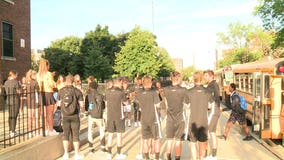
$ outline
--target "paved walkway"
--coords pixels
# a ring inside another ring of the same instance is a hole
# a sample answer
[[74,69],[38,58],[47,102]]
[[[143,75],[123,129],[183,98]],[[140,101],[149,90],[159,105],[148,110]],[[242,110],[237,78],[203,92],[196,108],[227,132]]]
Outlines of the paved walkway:
[[[266,149],[259,143],[255,140],[247,141],[242,141],[242,139],[245,135],[239,125],[234,125],[231,129],[230,133],[228,137],[227,141],[219,139],[219,145],[217,154],[218,160],[276,160],[280,160],[278,158]],[[124,135],[124,146],[122,152],[127,155],[127,160],[136,160],[135,156],[138,154],[140,128],[131,127],[127,127],[127,129]],[[106,159],[106,153],[99,151],[92,154],[88,153],[88,144],[81,146],[81,153],[85,156],[84,160],[102,160]],[[217,131],[217,135],[221,135],[223,133],[224,127],[229,115],[229,112],[222,114],[219,120]],[[189,147],[188,142],[183,142],[182,160],[190,160]],[[161,152],[161,158],[164,159],[165,152],[166,148],[165,138],[164,137]],[[74,154],[72,151],[70,154],[70,159],[73,159]],[[113,147],[113,154],[116,154],[116,147]],[[165,133],[165,124],[163,124],[163,133]],[[99,140],[100,139],[96,138],[97,144],[99,144]],[[61,158],[57,159],[61,160]],[[115,144],[115,138],[114,141]]]

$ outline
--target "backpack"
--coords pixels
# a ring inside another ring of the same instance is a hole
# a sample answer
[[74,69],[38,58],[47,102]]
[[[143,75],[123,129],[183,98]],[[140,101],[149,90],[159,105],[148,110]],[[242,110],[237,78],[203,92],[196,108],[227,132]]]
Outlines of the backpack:
[[76,114],[77,110],[77,104],[76,106],[77,101],[76,98],[75,89],[72,85],[72,87],[64,87],[61,91],[60,95],[60,99],[61,103],[60,104],[62,112],[63,115],[66,116],[70,116]]
[[246,99],[242,96],[236,93],[233,94],[236,95],[239,97],[240,101],[240,106],[239,104],[240,108],[237,108],[237,111],[240,113],[244,113],[247,109],[247,104]]
[[62,113],[60,107],[58,107],[54,113],[53,116],[53,122],[54,126],[53,127],[56,132],[63,132],[62,123]]
[[97,93],[92,93],[88,94],[88,99],[89,105],[88,103],[89,107],[88,106],[89,115],[93,118],[101,118],[99,119],[103,118],[103,111],[105,108],[105,106],[102,95],[101,95]]

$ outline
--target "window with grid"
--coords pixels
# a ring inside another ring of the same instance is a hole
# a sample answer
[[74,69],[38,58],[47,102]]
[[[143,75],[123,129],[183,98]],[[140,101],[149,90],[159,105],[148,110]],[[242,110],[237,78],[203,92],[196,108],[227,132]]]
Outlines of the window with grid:
[[2,22],[2,33],[3,45],[2,43],[3,47],[2,46],[3,50],[3,57],[12,57],[14,56],[13,45],[13,26],[11,24],[4,22]]

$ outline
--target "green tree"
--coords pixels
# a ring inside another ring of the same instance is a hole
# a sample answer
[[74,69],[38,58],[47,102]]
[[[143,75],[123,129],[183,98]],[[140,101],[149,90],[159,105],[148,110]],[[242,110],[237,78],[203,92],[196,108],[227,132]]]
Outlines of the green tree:
[[[123,44],[123,39],[126,37],[120,36],[117,38],[113,35],[109,33],[108,28],[107,26],[103,28],[99,25],[97,25],[95,31],[90,31],[86,33],[84,38],[82,42],[81,51],[83,55],[84,59],[85,73],[85,77],[86,77],[90,75],[98,76],[95,78],[102,80],[102,81],[112,76],[113,72],[112,65],[113,67],[115,56],[115,52],[119,51],[121,49],[120,48],[119,44]],[[91,66],[95,67],[96,68],[91,68]]]
[[194,66],[189,66],[187,67],[182,69],[181,72],[181,73],[183,77],[183,81],[190,81],[190,77],[192,77],[192,75],[195,70]]
[[255,14],[259,16],[262,20],[263,21],[263,25],[267,30],[271,30],[275,32],[276,36],[275,42],[272,44],[273,48],[282,47],[284,47],[284,10],[283,12],[284,4],[284,0],[259,0],[259,4],[255,9]]
[[157,63],[160,64],[161,64],[158,74],[158,77],[169,77],[171,72],[175,70],[175,67],[167,51],[163,48],[159,48],[158,60]]
[[130,78],[134,78],[134,76],[150,75],[154,77],[156,77],[158,74],[161,64],[157,63],[158,57],[158,49],[156,41],[155,43],[155,38],[153,34],[147,31],[142,31],[139,27],[135,27],[129,34],[128,38],[125,43],[125,46],[122,46],[120,51],[116,55],[115,64],[113,68],[116,73],[122,76],[126,76]]
[[271,33],[264,30],[261,27],[250,24],[244,25],[238,22],[236,23],[230,23],[228,29],[228,33],[217,33],[218,39],[217,43],[227,49],[223,50],[223,59],[218,62],[218,67],[222,67],[233,64],[240,63],[245,63],[255,61],[259,59],[264,56],[272,55],[270,46],[273,42],[274,37]]
[[83,65],[82,56],[80,52],[80,48],[82,41],[80,38],[73,36],[68,36],[70,37],[65,37],[61,39],[51,42],[51,44],[48,48],[44,49],[45,54],[43,57],[50,61],[50,69],[56,72],[56,75],[60,74],[64,75],[71,74],[78,74],[83,77]]

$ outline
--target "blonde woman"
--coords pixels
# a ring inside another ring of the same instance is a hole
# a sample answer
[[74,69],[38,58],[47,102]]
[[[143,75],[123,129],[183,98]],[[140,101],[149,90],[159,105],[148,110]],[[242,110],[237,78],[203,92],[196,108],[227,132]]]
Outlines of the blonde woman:
[[45,125],[46,129],[46,134],[49,135],[56,135],[57,133],[53,128],[53,114],[54,110],[55,100],[53,96],[53,91],[56,86],[53,75],[49,70],[49,64],[48,60],[44,59],[41,59],[40,61],[38,74],[37,75],[37,81],[39,85],[40,89],[41,97],[40,95],[41,101],[40,99],[40,104],[44,106]]

